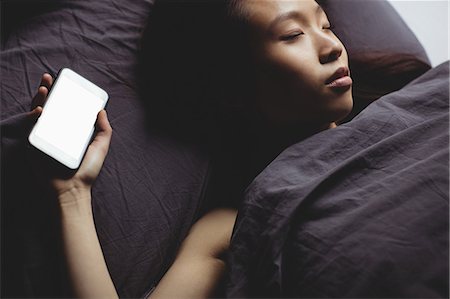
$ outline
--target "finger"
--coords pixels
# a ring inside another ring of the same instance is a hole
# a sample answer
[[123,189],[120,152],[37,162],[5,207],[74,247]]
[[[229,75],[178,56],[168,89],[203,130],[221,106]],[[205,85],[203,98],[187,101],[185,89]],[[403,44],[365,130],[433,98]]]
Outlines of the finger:
[[28,115],[26,123],[26,132],[30,133],[27,131],[30,130],[33,125],[34,125],[41,114],[42,112],[42,107],[39,106],[32,110],[33,111],[28,112]]
[[51,75],[47,73],[44,73],[41,78],[40,86],[38,89],[38,91],[32,100],[31,109],[32,110],[36,108],[38,106],[44,106],[46,99],[48,95],[48,92],[51,87],[53,83],[53,79]]
[[42,86],[40,86],[37,93],[36,94],[33,99],[31,105],[31,110],[35,109],[38,106],[43,106],[45,103],[46,99],[48,95],[48,90],[46,87]]
[[42,112],[42,108],[41,106],[37,106],[37,107],[33,109],[33,110],[28,113],[28,116],[31,121],[33,120],[36,121],[38,119]]
[[96,128],[98,132],[106,132],[106,133],[111,135],[112,131],[112,128],[110,124],[108,119],[106,110],[101,110],[98,114],[96,124]]
[[46,73],[44,73],[41,79],[41,86],[45,86],[48,90],[50,89],[53,83],[53,78],[50,74]]
[[89,146],[80,168],[80,173],[89,173],[93,180],[98,175],[108,152],[109,147],[112,134],[112,129],[109,123],[106,112],[105,110],[101,110],[98,115],[96,125],[96,130],[97,132],[95,138]]
[[92,143],[90,144],[94,146],[100,148],[98,149],[104,152],[105,156],[108,150],[112,134],[112,128],[108,120],[106,111],[104,110],[103,110],[98,113],[96,124],[96,135]]

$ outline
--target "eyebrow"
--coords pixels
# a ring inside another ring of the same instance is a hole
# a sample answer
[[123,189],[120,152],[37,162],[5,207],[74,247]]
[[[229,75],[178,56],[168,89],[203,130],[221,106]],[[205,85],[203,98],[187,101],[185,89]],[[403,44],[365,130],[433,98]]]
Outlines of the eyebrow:
[[[304,17],[297,11],[290,11],[279,15],[272,21],[271,22],[268,28],[269,31],[272,31],[270,30],[279,23],[289,19],[298,19]],[[316,16],[322,13],[325,13],[323,9],[320,5],[317,5],[315,10],[315,14]]]

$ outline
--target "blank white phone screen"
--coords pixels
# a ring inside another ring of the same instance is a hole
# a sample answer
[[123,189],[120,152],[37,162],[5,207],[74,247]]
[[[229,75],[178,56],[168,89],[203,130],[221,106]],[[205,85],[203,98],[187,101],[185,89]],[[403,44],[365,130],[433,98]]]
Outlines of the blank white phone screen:
[[103,104],[103,100],[76,83],[65,77],[63,77],[57,82],[58,86],[51,92],[52,101],[47,103],[39,120],[39,124],[35,132],[36,135],[73,158],[78,159],[82,153],[86,142],[91,132],[96,120],[98,112],[102,109]]

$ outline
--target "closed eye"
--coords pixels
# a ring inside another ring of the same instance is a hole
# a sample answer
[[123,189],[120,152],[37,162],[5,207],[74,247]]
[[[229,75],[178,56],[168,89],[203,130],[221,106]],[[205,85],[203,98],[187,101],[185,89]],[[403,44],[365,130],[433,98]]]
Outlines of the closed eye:
[[285,41],[293,41],[300,37],[300,36],[304,34],[304,33],[299,32],[299,33],[292,34],[286,35],[280,37],[280,40]]

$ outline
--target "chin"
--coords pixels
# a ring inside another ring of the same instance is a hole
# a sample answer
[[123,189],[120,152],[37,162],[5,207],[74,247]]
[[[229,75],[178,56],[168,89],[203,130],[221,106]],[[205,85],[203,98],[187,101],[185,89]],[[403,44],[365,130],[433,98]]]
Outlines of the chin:
[[353,99],[351,91],[343,95],[335,101],[330,109],[329,114],[330,112],[330,121],[333,122],[338,122],[342,120],[350,114],[352,110],[353,106]]

